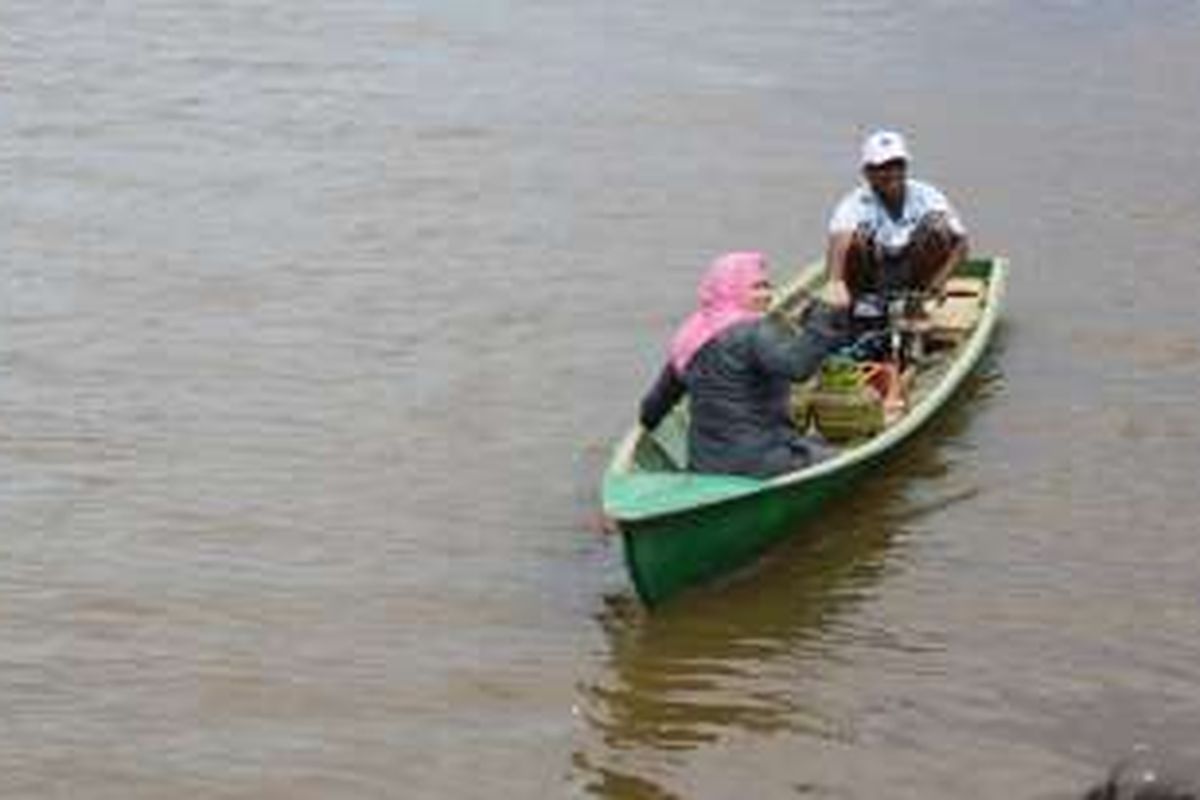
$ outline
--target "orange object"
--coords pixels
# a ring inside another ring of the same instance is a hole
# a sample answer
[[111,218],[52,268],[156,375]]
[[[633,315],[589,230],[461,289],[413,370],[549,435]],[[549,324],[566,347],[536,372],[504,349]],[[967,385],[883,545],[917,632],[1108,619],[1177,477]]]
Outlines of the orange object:
[[896,378],[897,372],[894,364],[887,362],[865,362],[860,365],[860,377],[862,384],[869,386],[877,392],[880,398],[887,397]]
[[861,367],[863,382],[874,390],[882,401],[885,418],[890,420],[904,411],[907,405],[904,385],[897,365],[892,362],[866,362]]

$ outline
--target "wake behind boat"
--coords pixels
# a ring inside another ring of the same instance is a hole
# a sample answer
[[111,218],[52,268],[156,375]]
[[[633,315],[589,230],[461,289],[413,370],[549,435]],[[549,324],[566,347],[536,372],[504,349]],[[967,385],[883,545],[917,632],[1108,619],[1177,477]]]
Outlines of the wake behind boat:
[[[817,514],[828,500],[846,489],[938,413],[981,360],[1000,317],[1008,265],[1003,258],[976,258],[961,263],[948,284],[948,300],[928,305],[927,326],[920,336],[934,344],[905,370],[906,404],[902,412],[880,417],[878,430],[843,441],[831,457],[799,470],[764,480],[738,476],[687,472],[687,407],[683,402],[651,432],[637,425],[620,441],[604,475],[602,491],[603,510],[608,521],[621,533],[626,566],[639,597],[648,607],[660,604],[688,587],[707,583],[753,562],[773,544],[797,531],[801,523]],[[772,306],[779,312],[793,307],[820,291],[826,274],[822,264],[813,264],[780,291]],[[833,422],[833,406],[821,408],[818,388],[814,413],[805,412],[801,424]],[[814,391],[812,386],[797,387],[798,397]]]

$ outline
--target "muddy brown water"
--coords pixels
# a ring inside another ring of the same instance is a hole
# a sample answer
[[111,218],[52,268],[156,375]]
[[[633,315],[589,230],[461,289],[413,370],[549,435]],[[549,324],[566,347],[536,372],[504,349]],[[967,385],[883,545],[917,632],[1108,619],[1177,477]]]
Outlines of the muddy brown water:
[[[640,6],[530,0],[41,3],[7,0],[0,9],[0,673],[0,794],[6,797],[381,798],[1073,797],[1134,742],[1192,748],[1200,731],[1200,494],[1198,161],[1200,4],[1183,0],[658,3]],[[888,468],[747,576],[647,617],[633,600],[614,544],[596,533],[598,477],[708,259],[725,249],[762,248],[780,274],[818,254],[828,208],[852,184],[858,137],[880,123],[908,132],[917,175],[944,187],[962,211],[976,249],[1012,259],[1007,322],[985,370],[953,407]]]

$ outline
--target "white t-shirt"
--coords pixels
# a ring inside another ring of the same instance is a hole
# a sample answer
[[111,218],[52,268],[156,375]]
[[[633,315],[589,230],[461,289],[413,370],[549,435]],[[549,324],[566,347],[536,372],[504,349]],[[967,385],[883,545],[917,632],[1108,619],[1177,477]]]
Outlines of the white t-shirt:
[[851,191],[839,203],[832,214],[829,224],[829,233],[834,234],[851,232],[864,224],[880,246],[887,250],[898,250],[906,246],[913,231],[927,212],[945,212],[950,229],[960,235],[965,235],[966,229],[944,195],[935,187],[914,179],[907,179],[903,209],[899,219],[893,218],[869,186],[863,185]]

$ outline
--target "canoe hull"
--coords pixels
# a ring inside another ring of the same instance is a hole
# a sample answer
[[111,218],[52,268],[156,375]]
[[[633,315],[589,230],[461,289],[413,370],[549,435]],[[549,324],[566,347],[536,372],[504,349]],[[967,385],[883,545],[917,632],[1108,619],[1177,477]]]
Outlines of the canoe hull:
[[800,484],[645,520],[632,520],[619,523],[623,543],[625,563],[639,598],[648,606],[655,606],[691,586],[709,583],[755,561],[776,543],[795,534],[804,524],[816,516],[828,500],[848,489],[872,464],[865,463]]

